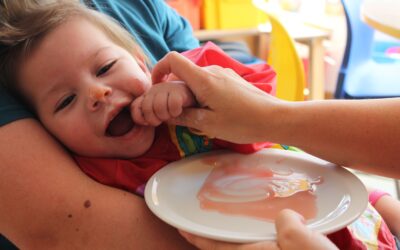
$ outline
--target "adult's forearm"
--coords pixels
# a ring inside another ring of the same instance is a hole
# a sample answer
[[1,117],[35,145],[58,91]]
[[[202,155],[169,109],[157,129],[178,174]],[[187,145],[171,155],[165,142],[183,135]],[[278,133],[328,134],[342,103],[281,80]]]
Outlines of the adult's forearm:
[[242,79],[232,70],[215,66],[201,68],[195,65],[177,53],[170,53],[154,66],[152,73],[153,82],[159,82],[171,73],[184,81],[194,94],[200,107],[187,109],[178,117],[169,121],[174,124],[186,126],[197,129],[209,136],[237,143],[251,143],[265,141],[297,146],[310,153],[332,162],[343,165],[393,177],[400,177],[398,149],[400,148],[400,99],[362,100],[353,101],[339,100],[310,101],[306,102],[287,102],[279,100],[261,91]]
[[287,103],[280,107],[283,111],[273,113],[276,117],[270,117],[268,122],[274,121],[273,130],[266,133],[271,136],[270,140],[296,146],[314,155],[338,164],[392,177],[400,178],[400,155],[397,151],[400,147],[400,99],[386,99],[384,100],[330,100],[293,103]]
[[155,218],[146,207],[142,199],[128,193],[99,184],[83,174],[71,158],[42,128],[36,121],[27,119],[9,124],[0,128],[0,231],[18,246],[23,249],[72,249],[76,248],[97,249],[137,249],[138,247],[152,249],[170,249],[187,248],[186,244],[175,230]]

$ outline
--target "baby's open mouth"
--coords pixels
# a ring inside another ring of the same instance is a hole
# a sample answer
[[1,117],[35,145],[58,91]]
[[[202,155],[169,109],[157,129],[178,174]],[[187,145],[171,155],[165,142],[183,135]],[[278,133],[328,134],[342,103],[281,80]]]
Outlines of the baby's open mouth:
[[107,127],[106,131],[106,135],[108,136],[115,137],[122,136],[129,132],[134,126],[135,125],[131,117],[130,111],[128,107],[125,107],[111,120]]

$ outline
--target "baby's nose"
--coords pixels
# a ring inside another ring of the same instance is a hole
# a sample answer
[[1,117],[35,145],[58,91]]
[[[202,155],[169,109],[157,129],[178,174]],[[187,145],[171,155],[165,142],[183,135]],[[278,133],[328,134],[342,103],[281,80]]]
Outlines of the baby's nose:
[[89,109],[93,111],[97,110],[101,105],[101,104],[106,103],[108,102],[108,98],[111,94],[112,93],[112,89],[110,87],[103,85],[98,84],[91,86],[89,89]]

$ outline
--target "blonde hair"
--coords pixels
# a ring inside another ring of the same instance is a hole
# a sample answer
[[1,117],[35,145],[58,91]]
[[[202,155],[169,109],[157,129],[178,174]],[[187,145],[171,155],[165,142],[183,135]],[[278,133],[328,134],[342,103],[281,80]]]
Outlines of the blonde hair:
[[97,11],[91,9],[75,0],[0,0],[0,83],[18,95],[17,86],[17,76],[20,63],[40,42],[42,38],[51,31],[72,17],[81,17],[89,21],[100,29],[116,44],[124,48],[134,56],[148,62],[148,60],[143,51],[138,45],[133,38],[117,21],[106,15]]

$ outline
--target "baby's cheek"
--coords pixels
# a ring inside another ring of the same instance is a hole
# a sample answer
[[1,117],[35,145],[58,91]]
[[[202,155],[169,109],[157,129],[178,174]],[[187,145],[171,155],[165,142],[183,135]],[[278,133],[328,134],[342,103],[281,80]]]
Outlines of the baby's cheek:
[[130,91],[132,92],[132,90],[135,97],[140,96],[142,95],[150,89],[152,84],[150,80],[145,78],[146,77],[140,77],[142,78],[137,78],[133,80],[133,83],[131,83]]
[[138,87],[140,90],[140,95],[144,94],[146,92],[151,88],[152,84],[151,78],[149,76],[143,75],[137,82],[139,86]]

